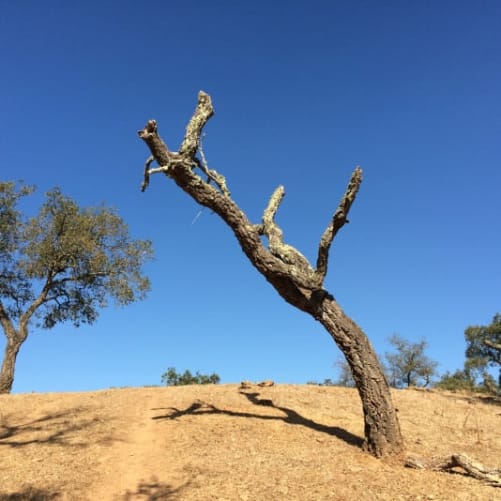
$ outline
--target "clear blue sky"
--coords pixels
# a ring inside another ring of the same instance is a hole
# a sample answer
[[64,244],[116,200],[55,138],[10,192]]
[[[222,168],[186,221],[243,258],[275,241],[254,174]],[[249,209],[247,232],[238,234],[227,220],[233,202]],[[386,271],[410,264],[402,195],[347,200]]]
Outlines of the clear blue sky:
[[501,307],[501,230],[501,63],[500,1],[219,1],[16,1],[0,0],[0,163],[2,180],[22,179],[39,188],[31,203],[33,210],[41,203],[44,192],[56,185],[83,206],[105,203],[118,209],[135,237],[152,239],[157,259],[146,267],[153,284],[148,300],[123,309],[104,309],[95,325],[77,328],[67,323],[47,332],[33,329],[18,358],[14,392],[91,390],[113,386],[158,384],[167,367],[219,373],[223,382],[266,379],[295,383],[337,377],[333,362],[341,355],[328,334],[311,318],[287,305],[248,262],[228,228],[206,209],[192,225],[200,208],[165,177],[156,175],[144,195],[139,190],[147,151],[135,132],[154,117],[167,144],[176,150],[201,88],[211,94],[216,111],[206,130],[205,151],[210,166],[225,174],[234,199],[255,223],[276,186],[284,183],[287,194],[277,216],[288,241],[313,260],[319,240],[357,163],[364,169],[364,181],[349,220],[334,242],[326,285],[346,311],[363,327],[379,354],[388,350],[387,339],[394,332],[414,341],[427,338],[430,356],[440,362],[440,371],[462,367],[464,359],[464,329],[470,324],[487,324]]

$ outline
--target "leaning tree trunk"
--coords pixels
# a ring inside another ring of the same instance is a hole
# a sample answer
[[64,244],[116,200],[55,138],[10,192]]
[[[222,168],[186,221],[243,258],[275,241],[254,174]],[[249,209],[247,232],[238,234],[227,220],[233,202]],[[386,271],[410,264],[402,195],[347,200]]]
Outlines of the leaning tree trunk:
[[[202,129],[214,112],[210,98],[207,94],[199,92],[197,107],[187,127],[185,136],[178,152],[170,151],[158,134],[156,121],[151,120],[138,133],[148,146],[152,155],[146,160],[142,192],[147,188],[151,174],[164,173],[200,204],[216,212],[231,228],[250,261],[287,302],[312,316],[325,327],[345,356],[350,366],[363,406],[365,425],[365,448],[378,457],[388,454],[402,452],[403,441],[389,386],[374,350],[365,334],[354,322],[345,315],[332,296],[323,286],[327,270],[329,249],[336,234],[347,221],[348,213],[358,191],[362,178],[362,171],[358,166],[353,173],[345,194],[320,240],[315,269],[297,249],[283,242],[283,232],[273,219],[285,193],[282,185],[276,189],[264,211],[261,224],[252,224],[231,197],[224,176],[207,166],[200,142]],[[267,248],[262,241],[263,235],[268,240]],[[158,162],[158,167],[150,168],[153,161]],[[206,175],[204,180],[196,169]]]
[[321,322],[344,354],[352,372],[353,378],[362,401],[365,427],[365,438],[364,447],[378,457],[391,453],[399,453],[403,447],[403,442],[398,421],[392,400],[388,383],[375,352],[364,332],[348,317],[334,300],[324,301],[324,309]]

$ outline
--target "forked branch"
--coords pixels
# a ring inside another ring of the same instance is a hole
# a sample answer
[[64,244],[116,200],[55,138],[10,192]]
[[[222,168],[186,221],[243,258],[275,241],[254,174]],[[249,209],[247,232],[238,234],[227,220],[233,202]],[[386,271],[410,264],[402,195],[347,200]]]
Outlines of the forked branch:
[[[198,167],[208,177],[207,182],[213,181],[225,196],[230,197],[230,193],[227,187],[225,178],[216,171],[209,168],[204,157],[202,161],[196,157],[197,150],[200,150],[200,145],[202,129],[214,113],[210,96],[200,90],[198,97],[198,102],[194,113],[187,126],[185,136],[178,152],[171,152],[158,133],[156,120],[150,120],[144,129],[138,131],[139,137],[145,141],[149,147],[152,154],[146,161],[141,189],[142,193],[148,188],[150,175],[161,172],[168,175],[177,167],[188,167],[192,169]],[[160,167],[150,168],[151,164],[155,159]]]
[[[177,184],[187,191],[200,203],[216,211],[228,222],[237,235],[241,233],[234,221],[230,222],[230,215],[238,213],[237,220],[243,215],[235,204],[232,210],[207,186],[212,180],[219,190],[218,195],[222,195],[230,202],[231,196],[227,186],[225,177],[209,167],[205,159],[201,143],[202,129],[215,112],[209,95],[200,90],[196,108],[186,128],[186,133],[178,152],[171,152],[158,134],[156,121],[150,120],[143,130],[138,131],[138,136],[146,142],[152,154],[146,161],[142,186],[142,192],[148,187],[150,174],[162,172],[175,180]],[[305,289],[317,292],[321,289],[327,270],[328,255],[331,244],[337,232],[348,221],[347,217],[362,180],[362,171],[358,166],[353,173],[347,189],[329,225],[322,236],[319,246],[315,270],[307,258],[292,246],[284,243],[282,230],[275,221],[275,216],[285,193],[283,186],[279,186],[272,195],[263,215],[262,224],[253,226],[254,231],[268,238],[268,252],[283,263],[292,277]],[[193,171],[196,167],[208,177],[205,183]],[[154,159],[160,167],[150,168]],[[203,182],[203,187],[198,183]],[[200,158],[196,157],[199,152]]]
[[198,146],[198,151],[201,159],[194,157],[195,162],[200,169],[207,177],[207,181],[208,183],[212,180],[219,188],[224,195],[228,197],[231,197],[230,191],[228,190],[225,177],[217,172],[216,170],[209,168],[207,160],[206,160],[202,145],[202,136],[200,136]]
[[306,257],[302,255],[299,251],[292,246],[283,242],[283,232],[279,226],[275,223],[275,216],[281,202],[285,194],[284,187],[280,185],[273,193],[263,214],[262,223],[260,227],[260,233],[266,236],[268,240],[268,246],[270,253],[277,257],[286,264],[301,271],[307,277],[311,280],[314,278],[314,271]]

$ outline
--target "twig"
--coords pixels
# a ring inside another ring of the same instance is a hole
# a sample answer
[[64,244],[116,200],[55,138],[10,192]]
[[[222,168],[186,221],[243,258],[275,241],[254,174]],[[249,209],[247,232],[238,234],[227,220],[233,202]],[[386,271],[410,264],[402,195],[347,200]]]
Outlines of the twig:
[[201,160],[194,156],[194,161],[203,173],[207,175],[207,182],[214,181],[224,195],[228,197],[232,197],[227,187],[226,180],[224,176],[220,174],[216,171],[209,168],[203,149],[202,138],[206,134],[202,134],[199,139],[197,149],[200,154]]
[[201,161],[202,165],[208,170],[209,170],[208,164],[205,155],[203,148],[203,139],[207,135],[203,132],[200,136],[198,143],[198,152],[200,153]]
[[144,170],[144,174],[143,181],[141,185],[141,192],[145,191],[149,184],[149,179],[150,175],[149,168],[151,164],[154,160],[154,156],[152,155],[150,156],[149,156],[145,163]]
[[194,225],[201,215],[205,207],[201,207],[203,208],[199,210],[199,211],[194,218],[191,223],[191,225]]

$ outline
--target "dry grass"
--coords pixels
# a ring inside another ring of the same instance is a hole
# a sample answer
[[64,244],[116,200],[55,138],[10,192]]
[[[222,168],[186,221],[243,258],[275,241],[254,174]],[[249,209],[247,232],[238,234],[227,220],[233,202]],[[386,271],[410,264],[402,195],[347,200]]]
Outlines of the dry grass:
[[[355,391],[347,388],[281,385],[268,388],[253,388],[242,392],[237,385],[120,389],[86,393],[0,395],[0,500],[168,500],[395,500],[501,500],[501,489],[488,486],[463,475],[406,469],[397,460],[378,460],[359,450],[364,430],[360,402]],[[493,468],[501,466],[501,403],[462,395],[402,389],[394,393],[408,452],[425,457],[463,452]]]

